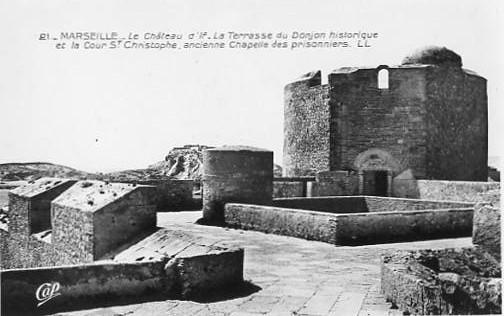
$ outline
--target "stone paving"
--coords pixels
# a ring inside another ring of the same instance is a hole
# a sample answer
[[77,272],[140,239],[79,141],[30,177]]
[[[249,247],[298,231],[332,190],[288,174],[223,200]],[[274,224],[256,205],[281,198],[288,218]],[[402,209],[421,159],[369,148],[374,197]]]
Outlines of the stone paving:
[[463,238],[352,247],[338,247],[325,243],[263,233],[197,225],[192,223],[201,216],[201,212],[181,212],[179,213],[158,213],[158,226],[166,226],[175,227],[220,242],[245,248],[245,279],[257,287],[256,291],[245,296],[235,295],[235,297],[204,303],[189,301],[169,300],[100,308],[63,313],[57,315],[87,316],[138,315],[219,315],[226,316],[267,315],[303,315],[307,316],[326,315],[355,316],[402,315],[400,311],[391,307],[380,293],[380,255],[396,249],[415,249],[471,246],[471,238]]

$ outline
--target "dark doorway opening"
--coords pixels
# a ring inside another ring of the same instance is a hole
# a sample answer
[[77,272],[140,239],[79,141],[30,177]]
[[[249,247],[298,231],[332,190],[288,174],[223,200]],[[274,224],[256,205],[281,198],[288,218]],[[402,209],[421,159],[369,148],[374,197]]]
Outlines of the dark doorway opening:
[[377,196],[388,196],[388,172],[385,170],[365,170],[363,173],[363,190],[362,194],[366,195]]
[[376,171],[374,177],[375,175],[375,195],[378,196],[387,196],[388,186],[387,176],[388,177],[387,171]]

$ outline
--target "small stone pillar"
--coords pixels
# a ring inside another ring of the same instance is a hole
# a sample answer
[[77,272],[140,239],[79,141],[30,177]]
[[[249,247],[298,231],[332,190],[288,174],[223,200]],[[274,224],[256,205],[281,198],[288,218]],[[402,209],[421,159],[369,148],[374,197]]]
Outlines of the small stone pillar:
[[224,147],[208,149],[203,152],[203,221],[207,223],[215,223],[219,224],[224,222],[224,207],[225,203],[244,203],[268,205],[272,204],[273,182],[273,152],[266,150],[245,146],[224,146]]
[[359,184],[358,193],[359,195],[363,195],[364,193],[364,172],[363,170],[359,170],[358,173],[358,179]]
[[393,183],[393,179],[392,172],[393,171],[389,170],[387,172],[387,196],[389,196],[389,197],[393,195],[392,193]]

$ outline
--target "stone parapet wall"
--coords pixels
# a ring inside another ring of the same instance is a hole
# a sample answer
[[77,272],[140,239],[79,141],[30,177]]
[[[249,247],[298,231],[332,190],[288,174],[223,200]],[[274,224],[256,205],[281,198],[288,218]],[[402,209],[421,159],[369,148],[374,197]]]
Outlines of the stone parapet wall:
[[337,219],[336,239],[338,244],[349,245],[356,245],[406,241],[461,237],[471,236],[472,226],[473,208],[460,209],[437,209],[431,210],[379,212],[374,213],[346,215],[340,214]]
[[473,212],[472,208],[397,211],[350,214],[341,214],[276,207],[228,203],[225,208],[225,224],[230,227],[296,237],[312,240],[322,241],[338,245],[352,245],[381,243],[454,237],[470,236],[472,231],[472,220]]
[[325,212],[332,213],[355,213],[405,211],[433,209],[462,208],[473,208],[475,203],[465,202],[438,201],[411,199],[367,196],[334,196],[332,197],[309,197],[287,198],[279,198],[273,200],[272,206]]
[[[73,266],[65,266],[6,270],[1,272],[2,281],[1,285],[2,301],[2,315],[30,314],[34,312],[43,313],[53,312],[59,310],[72,309],[82,304],[86,301],[111,299],[123,296],[130,296],[143,295],[149,292],[169,290],[173,284],[168,284],[165,274],[163,261],[156,262],[126,263],[101,263]],[[38,301],[35,294],[38,288],[45,283],[53,284],[58,281],[60,295],[37,308]]]
[[274,207],[243,204],[236,204],[228,203],[225,208],[225,221],[226,225],[234,228],[249,230],[253,230],[281,235],[303,238],[309,240],[313,240],[322,241],[335,244],[336,217],[332,214],[325,213]]
[[313,196],[334,196],[355,195],[359,195],[359,179],[358,174],[345,171],[326,171],[317,173],[316,179],[316,183],[314,183],[314,189]]
[[366,196],[364,197],[369,212],[379,212],[396,211],[417,210],[436,209],[459,208],[473,208],[475,203],[465,202],[457,202],[437,200],[428,200],[410,199],[398,198],[382,197]]
[[155,180],[135,181],[125,182],[128,183],[136,183],[142,185],[148,185],[155,186],[157,190],[157,212],[164,212],[185,210],[194,208],[197,203],[193,199],[193,190],[195,184],[193,180],[181,180],[172,179],[168,180]]
[[[189,247],[183,247],[171,256],[161,256],[151,260],[134,260],[118,261],[104,260],[86,264],[19,269],[9,269],[0,271],[1,285],[2,315],[20,315],[43,314],[96,307],[111,303],[122,304],[148,300],[185,299],[196,299],[211,296],[212,292],[243,285],[243,265],[244,253],[243,249],[218,246],[193,245]],[[44,284],[54,285],[57,281],[58,295],[37,308],[40,302],[35,295],[39,287]],[[184,244],[182,240],[173,239],[174,236],[165,235],[164,243],[173,246]]]
[[393,195],[397,197],[416,198],[421,199],[459,201],[470,202],[479,202],[485,199],[484,194],[489,191],[500,189],[500,184],[496,182],[481,182],[459,181],[418,180],[412,179],[394,179],[393,184]]
[[273,198],[277,198],[298,197],[302,197],[306,195],[306,190],[304,182],[293,182],[277,181],[273,181]]

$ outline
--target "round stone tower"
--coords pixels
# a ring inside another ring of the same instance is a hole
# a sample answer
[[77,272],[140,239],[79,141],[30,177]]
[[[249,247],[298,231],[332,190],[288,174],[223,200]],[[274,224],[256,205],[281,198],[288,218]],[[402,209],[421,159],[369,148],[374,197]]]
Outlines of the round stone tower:
[[223,223],[224,219],[224,205],[231,202],[240,203],[262,204],[264,205],[271,204],[272,200],[273,174],[273,152],[266,150],[245,146],[226,146],[218,148],[208,149],[203,152],[203,220],[207,223]]

